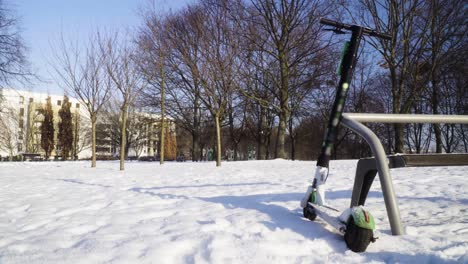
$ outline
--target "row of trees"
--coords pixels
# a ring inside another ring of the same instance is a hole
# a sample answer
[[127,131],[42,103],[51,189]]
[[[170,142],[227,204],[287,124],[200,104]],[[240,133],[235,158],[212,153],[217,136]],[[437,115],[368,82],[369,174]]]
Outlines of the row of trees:
[[[321,140],[321,124],[327,119],[336,81],[334,71],[337,65],[338,49],[329,34],[325,34],[318,22],[319,17],[327,16],[346,21],[352,21],[391,35],[394,40],[368,39],[360,59],[347,109],[353,112],[423,113],[467,114],[467,92],[464,85],[466,68],[463,62],[466,57],[466,22],[464,1],[395,1],[288,1],[216,1],[204,0],[196,3],[177,13],[163,16],[153,11],[144,14],[145,23],[140,29],[137,40],[149,80],[164,79],[166,109],[192,137],[192,158],[198,161],[201,151],[200,133],[210,127],[214,128],[213,138],[217,138],[216,149],[221,150],[221,144],[238,152],[241,143],[256,146],[258,158],[294,158],[301,151],[300,158],[314,159]],[[459,125],[405,126],[398,124],[392,126],[378,125],[373,126],[383,137],[389,152],[428,152],[434,144],[436,152],[451,152],[466,149],[466,126]],[[342,130],[336,146],[342,146],[341,157],[355,157],[370,153],[363,142],[348,131]],[[160,82],[154,82],[145,92],[142,104],[158,107],[162,92]],[[227,135],[227,140],[220,140],[222,134]],[[302,145],[314,151],[301,150]],[[286,147],[290,149],[287,156]]]
[[[234,151],[234,159],[245,157],[246,152],[255,149],[258,159],[287,158],[314,159],[320,145],[323,123],[327,119],[337,79],[335,73],[340,47],[336,43],[344,39],[326,33],[317,21],[322,16],[367,26],[392,35],[393,40],[366,39],[366,44],[360,55],[346,110],[356,112],[467,114],[468,93],[466,87],[466,8],[462,0],[447,1],[443,0],[381,0],[328,1],[314,0],[220,0],[200,0],[177,12],[166,14],[159,13],[154,6],[149,6],[141,15],[143,23],[136,31],[123,34],[99,32],[92,36],[87,43],[78,45],[63,39],[58,46],[55,63],[57,75],[63,86],[82,102],[89,114],[92,124],[93,166],[96,166],[96,120],[111,99],[120,103],[117,109],[121,126],[121,152],[128,147],[126,123],[131,108],[160,113],[163,127],[166,114],[176,121],[179,146],[190,148],[192,160],[200,160],[208,148],[215,148],[218,166],[225,149]],[[462,125],[372,125],[381,136],[389,152],[427,152],[433,149],[437,152],[468,151],[467,127]],[[25,48],[17,31],[17,21],[4,6],[2,1],[0,5],[2,38],[0,50],[1,82],[5,84],[28,76]],[[334,156],[355,158],[369,153],[362,140],[343,128],[336,145],[340,150]],[[164,142],[164,128],[160,137]]]
[[[120,103],[119,112],[123,127],[130,108],[138,108],[159,113],[163,118],[167,115],[174,119],[178,127],[179,143],[189,147],[193,161],[201,160],[207,148],[215,147],[218,167],[225,149],[233,150],[235,159],[243,157],[246,151],[255,149],[258,159],[279,158],[315,159],[319,149],[325,121],[328,117],[337,80],[335,72],[340,51],[338,44],[343,38],[332,36],[319,25],[319,17],[328,17],[364,25],[392,35],[392,41],[365,38],[365,46],[362,50],[345,111],[361,112],[467,114],[466,67],[464,63],[467,54],[465,5],[463,0],[446,1],[398,0],[371,1],[271,0],[200,0],[175,13],[160,14],[153,5],[142,13],[143,22],[137,31],[126,35],[96,33],[81,52],[77,47],[62,41],[57,58],[57,72],[64,86],[71,90],[86,106],[93,124],[93,143],[97,117],[111,96]],[[436,152],[453,152],[468,148],[467,127],[460,125],[377,125],[372,126],[382,137],[388,152],[429,152],[434,144]],[[355,158],[370,153],[363,141],[349,131],[342,129],[336,145],[341,150],[333,155],[337,158]],[[125,136],[121,136],[121,150],[125,149]]]
[[[330,58],[328,45],[321,43],[323,34],[318,24],[319,14],[329,13],[330,5],[317,1],[293,1],[280,3],[276,1],[259,1],[249,5],[241,1],[201,1],[178,13],[162,17],[156,12],[145,13],[145,24],[140,30],[137,40],[144,65],[152,65],[146,69],[164,68],[160,71],[146,71],[147,79],[151,80],[164,78],[166,89],[165,98],[167,112],[177,120],[180,127],[192,134],[192,160],[199,160],[202,150],[201,134],[210,126],[214,127],[216,141],[217,165],[221,163],[223,127],[228,127],[227,132],[236,159],[240,143],[246,139],[244,135],[249,122],[257,123],[258,155],[265,158],[266,149],[269,148],[272,131],[276,126],[275,157],[286,158],[285,148],[288,122],[293,123],[291,116],[300,110],[303,103],[314,85],[326,80],[330,67],[323,67]],[[159,102],[150,98],[161,98],[160,84],[156,82],[146,90],[142,103],[149,106],[158,107]],[[324,61],[322,65],[317,61]]]
[[[127,40],[123,40],[124,36],[117,33],[98,32],[91,37],[86,45],[65,42],[63,38],[58,49],[61,52],[55,55],[55,69],[62,86],[71,93],[84,105],[91,122],[91,135],[92,167],[96,167],[97,126],[99,117],[112,117],[118,114],[117,120],[120,126],[117,130],[121,133],[118,137],[120,154],[120,170],[124,170],[124,163],[131,142],[127,142],[131,137],[130,133],[140,133],[133,127],[126,127],[137,120],[140,116],[134,112],[138,110],[143,111],[136,103],[147,83],[145,80],[136,47]],[[164,139],[169,130],[165,128],[165,116],[161,114],[159,154],[161,165],[165,159],[164,155],[165,147]],[[131,120],[129,120],[129,113],[134,113]]]
[[[76,150],[76,140],[78,140],[78,136],[75,132],[80,124],[77,123],[73,124],[73,119],[71,111],[70,112],[71,104],[67,96],[65,96],[59,114],[57,141],[57,145],[60,150],[55,151],[61,156],[62,160],[67,160],[74,149]],[[41,134],[41,140],[40,144],[45,153],[46,160],[48,160],[52,152],[55,148],[55,138],[54,115],[50,97],[48,97],[45,106],[41,111],[43,118],[40,128]]]

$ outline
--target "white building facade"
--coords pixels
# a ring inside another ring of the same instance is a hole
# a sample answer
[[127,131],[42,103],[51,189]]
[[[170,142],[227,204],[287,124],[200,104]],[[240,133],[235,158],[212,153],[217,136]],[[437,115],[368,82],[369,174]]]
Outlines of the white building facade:
[[[58,113],[62,106],[64,96],[9,89],[1,89],[0,100],[0,132],[3,136],[0,137],[0,154],[2,157],[9,156],[16,156],[26,154],[45,154],[40,145],[41,134],[40,129],[44,116],[43,118],[42,110],[50,96],[53,111],[54,121],[54,139],[55,145],[51,156],[60,155],[60,147],[57,143],[59,117]],[[91,156],[91,152],[88,144],[89,140],[89,116],[78,100],[68,97],[71,106],[70,110],[72,114],[74,129],[74,139],[73,154],[80,158],[86,158]]]
[[[41,139],[41,133],[40,129],[43,119],[42,109],[44,108],[48,98],[50,97],[53,111],[55,132],[54,138],[55,146],[52,152],[51,157],[60,155],[60,147],[57,140],[59,117],[59,113],[65,96],[10,89],[1,89],[0,94],[0,157],[4,157],[37,156],[45,154],[40,145]],[[134,137],[133,143],[128,151],[129,156],[138,157],[142,156],[155,157],[157,153],[160,129],[160,115],[138,112],[133,114],[134,121],[128,129]],[[91,157],[91,125],[88,111],[76,98],[68,97],[71,106],[70,110],[72,114],[73,121],[74,141],[71,156],[80,159],[86,159]],[[106,119],[106,115],[98,116],[97,133],[97,156],[104,158],[114,158],[120,154],[120,146],[112,136],[116,124]],[[171,119],[167,119],[168,125],[174,133],[175,126]]]

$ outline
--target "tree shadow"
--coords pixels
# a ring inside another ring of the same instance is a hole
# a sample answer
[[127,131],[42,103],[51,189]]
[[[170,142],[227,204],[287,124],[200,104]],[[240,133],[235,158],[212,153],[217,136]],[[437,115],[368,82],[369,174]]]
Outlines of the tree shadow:
[[190,197],[183,195],[179,195],[163,193],[156,192],[156,190],[162,189],[160,188],[145,188],[135,187],[133,188],[127,189],[127,191],[134,192],[141,194],[150,195],[150,196],[157,197],[161,199],[190,199]]
[[320,220],[312,222],[303,218],[301,208],[296,209],[292,211],[284,207],[273,203],[295,201],[299,207],[299,203],[304,193],[287,193],[285,194],[262,194],[238,196],[197,197],[197,199],[207,202],[221,204],[227,209],[233,209],[240,208],[258,211],[269,216],[269,220],[260,222],[268,228],[273,231],[277,229],[287,229],[299,234],[308,239],[324,239],[332,247],[337,251],[343,251],[347,250],[346,246],[341,235],[325,228],[325,223]]
[[84,182],[74,179],[54,179],[58,181],[62,181],[64,182],[77,184],[89,186],[101,187],[106,188],[110,188],[114,186],[105,185],[101,184],[89,183]]
[[[274,186],[281,185],[276,183],[262,182],[255,182],[251,183],[243,183],[223,184],[210,184],[190,185],[180,185],[166,186],[150,187],[146,188],[140,187],[134,187],[139,189],[142,191],[155,191],[165,189],[176,189],[193,188],[197,188],[218,187],[234,187],[245,186],[266,185]],[[134,189],[135,188],[131,188],[130,190]]]
[[214,187],[218,188],[221,187],[234,187],[245,186],[266,185],[270,185],[272,186],[280,184],[274,184],[266,182],[258,182],[254,183],[246,183],[224,184],[212,184],[190,185],[180,185],[170,186],[148,187],[135,187],[125,190],[132,192],[149,195],[163,199],[191,199],[195,198],[184,195],[177,195],[158,192],[161,190],[170,189],[181,189],[194,188],[196,189]]
[[462,257],[458,260],[452,260],[444,259],[434,254],[426,253],[405,254],[397,252],[389,252],[382,251],[378,252],[367,252],[361,255],[365,256],[366,260],[365,262],[379,261],[380,260],[386,263],[445,263],[449,264],[462,263],[464,262]]

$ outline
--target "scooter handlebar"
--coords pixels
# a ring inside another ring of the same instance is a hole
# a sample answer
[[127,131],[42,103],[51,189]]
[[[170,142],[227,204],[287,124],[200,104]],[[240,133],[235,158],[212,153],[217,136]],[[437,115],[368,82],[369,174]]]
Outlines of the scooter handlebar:
[[321,18],[320,21],[321,24],[327,25],[339,28],[343,28],[346,29],[351,30],[351,25],[347,24],[346,24],[332,20],[324,18]]
[[[320,23],[325,25],[332,26],[341,29],[353,30],[352,29],[354,25],[347,24],[328,19],[324,18],[320,18]],[[389,40],[393,39],[390,35],[383,33],[378,32],[369,28],[367,28],[363,27],[363,33],[367,35],[373,36]]]

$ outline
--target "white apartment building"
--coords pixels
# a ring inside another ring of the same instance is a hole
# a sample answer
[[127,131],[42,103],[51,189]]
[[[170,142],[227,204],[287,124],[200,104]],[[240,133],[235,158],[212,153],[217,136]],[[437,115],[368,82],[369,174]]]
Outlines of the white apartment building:
[[[0,95],[0,134],[0,155],[3,157],[12,155],[14,156],[24,154],[45,154],[40,145],[40,127],[43,120],[43,116],[41,112],[46,103],[47,98],[50,96],[54,115],[54,126],[55,130],[54,141],[57,142],[59,116],[58,114],[65,96],[10,89],[2,89]],[[74,149],[79,158],[86,158],[91,156],[91,152],[88,145],[89,139],[88,131],[90,127],[87,111],[81,106],[79,101],[71,97],[69,97],[74,124],[76,131],[74,131],[78,136],[75,141]],[[56,145],[53,152],[51,153],[51,157],[59,154],[60,148]]]
[[[158,148],[160,128],[160,115],[156,114],[140,112],[129,112],[127,118],[129,122],[127,130],[127,137],[131,137],[130,139],[131,143],[128,152],[128,157],[156,157],[158,154]],[[120,131],[120,128],[115,128],[116,123],[106,119],[106,114],[103,114],[98,117],[97,132],[97,143],[96,152],[98,157],[113,157],[120,155],[120,146],[117,141],[112,139],[112,131]],[[175,133],[175,126],[173,120],[167,117],[166,122],[171,132]],[[114,137],[118,137],[121,135],[114,135]]]
[[[54,115],[55,141],[57,143],[59,117],[58,113],[62,105],[64,96],[10,89],[1,89],[0,94],[0,153],[1,157],[36,154],[43,155],[44,153],[40,145],[41,134],[40,129],[43,119],[42,110],[50,96]],[[135,121],[130,128],[136,139],[128,152],[130,156],[148,156],[153,157],[157,155],[157,145],[159,141],[159,133],[160,115],[138,112],[133,114]],[[91,158],[91,126],[88,112],[76,98],[68,97],[71,104],[71,112],[73,117],[74,131],[74,144],[73,148],[76,153],[78,159]],[[113,124],[102,115],[98,119],[97,127],[98,131],[97,146],[97,157],[114,157],[120,155],[120,146],[113,141],[110,133]],[[60,146],[56,145],[50,157],[60,155]],[[175,133],[175,126],[171,119],[168,119],[168,125],[171,131]]]

